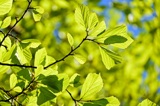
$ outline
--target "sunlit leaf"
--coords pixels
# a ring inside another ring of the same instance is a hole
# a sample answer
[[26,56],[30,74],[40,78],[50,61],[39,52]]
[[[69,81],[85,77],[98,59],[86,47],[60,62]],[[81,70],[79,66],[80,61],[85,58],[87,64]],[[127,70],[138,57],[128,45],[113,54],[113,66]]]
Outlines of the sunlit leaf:
[[17,86],[13,89],[13,91],[18,92],[22,92],[22,91],[21,87]]
[[159,106],[157,105],[153,102],[148,99],[143,100],[140,104],[139,102],[138,106]]
[[74,42],[74,40],[70,33],[67,33],[67,35],[68,41],[71,46],[73,46]]
[[105,66],[108,70],[114,66],[115,64],[114,60],[100,47],[99,48],[101,54],[102,60],[102,61]]
[[36,77],[41,74],[43,70],[43,66],[41,65],[37,66],[37,68],[35,70],[35,77]]
[[98,22],[98,18],[96,14],[97,13],[91,13],[88,20],[88,29],[90,30],[94,28],[97,24]]
[[103,85],[102,79],[100,75],[101,74],[89,73],[87,76],[87,77],[83,85],[82,86],[82,90],[80,96],[81,100],[91,100],[96,93],[97,93],[102,89]]
[[35,56],[34,65],[37,66],[41,64],[44,60],[47,54],[46,50],[44,49],[46,48],[41,48],[43,49],[39,49],[36,53]]
[[89,32],[89,36],[91,36],[95,37],[102,33],[102,31],[103,33],[106,28],[105,22],[103,21],[102,21],[96,25],[95,28],[94,28]]
[[119,43],[123,43],[127,41],[127,39],[125,37],[116,35],[112,35],[114,36],[111,36],[105,39],[104,44],[109,45],[110,44]]
[[11,74],[10,79],[10,87],[11,89],[14,88],[17,83],[17,78],[15,74]]
[[88,27],[87,23],[88,24],[89,10],[87,6],[81,5],[77,8],[76,7],[75,14],[75,19],[77,23],[81,25],[82,28],[86,29]]
[[7,13],[11,10],[13,0],[0,0],[0,15],[3,15]]
[[[2,75],[7,72],[10,68],[10,66],[6,66],[0,65],[0,74]],[[7,60],[9,61],[2,62],[5,63],[10,63],[11,60]]]
[[80,64],[84,64],[86,62],[86,58],[81,55],[77,54],[75,54],[74,57]]
[[44,12],[44,9],[43,8],[39,6],[35,6],[34,9],[35,11],[41,14],[45,13]]
[[122,40],[126,42],[124,42],[120,41],[123,43],[118,42],[120,43],[110,44],[113,46],[124,49],[128,47],[133,41],[133,39],[129,36],[127,34],[127,29],[126,25],[121,25],[113,28],[110,28],[103,33],[101,34],[97,37],[96,36],[96,41],[99,42],[104,43],[105,40],[109,37],[115,35],[121,36],[127,39],[127,41],[125,41],[124,39]]
[[29,47],[32,48],[37,48],[41,43],[39,40],[35,39],[28,39],[20,41],[23,43],[30,43]]
[[1,24],[1,28],[5,28],[9,26],[11,22],[11,16],[6,17],[4,20],[3,20]]
[[105,106],[120,106],[120,102],[119,101],[116,97],[112,96],[111,97],[107,97],[106,99],[108,102],[109,103]]

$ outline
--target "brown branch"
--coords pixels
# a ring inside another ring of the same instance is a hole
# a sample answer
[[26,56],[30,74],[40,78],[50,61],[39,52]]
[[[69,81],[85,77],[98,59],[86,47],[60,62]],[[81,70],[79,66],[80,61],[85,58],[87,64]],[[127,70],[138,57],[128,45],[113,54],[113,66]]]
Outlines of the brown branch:
[[77,105],[78,100],[74,99],[71,93],[66,89],[66,90],[74,102],[75,104],[75,106],[78,106],[78,103]]
[[60,59],[55,61],[55,62],[52,63],[47,66],[44,67],[44,69],[46,69],[51,66],[59,62],[63,61],[68,57],[74,54],[71,54],[80,47],[85,40],[87,40],[88,34],[88,32],[86,30],[87,34],[85,37],[84,39],[83,37],[83,39],[79,44],[78,46],[73,49],[74,48],[71,49],[69,53]]
[[0,65],[9,66],[21,67],[28,68],[38,68],[35,66],[28,66],[24,65],[14,64],[4,63],[0,62]]
[[15,24],[13,25],[3,38],[1,42],[0,41],[0,46],[2,46],[4,41],[7,37],[8,35],[9,37],[9,35],[17,24],[21,21],[27,12],[30,8],[30,7],[32,0],[26,0],[28,1],[28,5],[26,9],[20,18],[16,20]]

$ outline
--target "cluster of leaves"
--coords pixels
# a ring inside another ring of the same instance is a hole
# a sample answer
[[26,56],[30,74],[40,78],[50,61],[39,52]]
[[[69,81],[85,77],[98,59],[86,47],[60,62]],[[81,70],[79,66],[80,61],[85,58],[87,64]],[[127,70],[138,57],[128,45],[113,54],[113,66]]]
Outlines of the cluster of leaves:
[[[39,21],[44,11],[40,6],[31,7],[32,0],[28,0],[28,5],[21,17],[14,19],[16,20],[12,27],[8,31],[4,30],[11,24],[11,16],[8,16],[0,22],[1,26],[0,40],[0,75],[6,74],[9,76],[8,81],[8,87],[3,87],[3,85],[0,85],[0,105],[4,106],[11,105],[22,105],[33,106],[40,105],[44,106],[53,105],[58,105],[57,98],[65,92],[69,94],[75,105],[94,106],[103,106],[108,105],[115,106],[119,106],[120,104],[119,100],[114,96],[95,99],[96,94],[102,89],[103,85],[102,78],[100,74],[92,73],[88,73],[88,74],[83,84],[80,83],[80,75],[76,73],[70,77],[67,74],[58,72],[58,63],[65,60],[67,57],[72,56],[81,64],[84,64],[86,60],[82,55],[74,53],[85,41],[90,41],[93,43],[97,44],[102,58],[102,61],[107,69],[111,68],[116,64],[122,61],[122,57],[110,49],[112,46],[124,49],[130,45],[133,41],[127,34],[127,29],[125,25],[121,25],[116,27],[107,29],[104,21],[99,21],[97,15],[89,10],[87,6],[80,5],[76,8],[75,13],[75,19],[78,24],[80,29],[85,32],[85,36],[86,35],[78,45],[75,44],[72,35],[68,32],[67,36],[71,49],[68,54],[61,58],[57,60],[52,57],[48,55],[46,49],[40,47],[41,43],[35,39],[30,39],[20,40],[12,34],[12,31],[16,26],[23,18],[28,11],[31,10],[33,17],[34,21]],[[12,6],[12,0],[4,0],[0,2],[0,15],[5,15],[11,10]],[[72,88],[81,89],[79,97],[75,98],[72,94],[73,93],[67,89]],[[140,106],[149,105],[147,106],[156,105],[156,104],[147,99],[142,102],[138,105]]]

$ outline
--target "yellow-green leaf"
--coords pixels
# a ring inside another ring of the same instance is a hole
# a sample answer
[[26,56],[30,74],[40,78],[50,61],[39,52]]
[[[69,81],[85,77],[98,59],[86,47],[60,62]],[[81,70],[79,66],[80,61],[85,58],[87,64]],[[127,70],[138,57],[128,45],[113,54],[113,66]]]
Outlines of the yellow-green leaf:
[[86,62],[86,58],[81,55],[77,54],[75,54],[74,57],[80,64],[84,64]]
[[11,89],[14,88],[17,83],[17,78],[15,74],[11,74],[10,79],[10,87]]
[[1,24],[1,28],[5,28],[9,26],[11,22],[11,16],[6,17],[4,20],[3,20]]
[[105,66],[108,70],[114,66],[115,64],[114,60],[100,47],[99,48],[101,54],[102,60],[102,61]]
[[22,92],[22,91],[21,87],[17,86],[13,89],[13,91],[18,92]]
[[74,40],[70,33],[67,33],[67,35],[68,41],[71,46],[73,46],[74,42]]
[[80,99],[83,100],[92,100],[95,94],[99,92],[102,88],[103,86],[103,82],[101,77],[100,74],[93,73],[89,73],[87,76],[87,77],[83,85],[82,86],[82,90],[80,95]]
[[157,105],[148,99],[143,100],[140,104],[139,102],[138,106],[157,106]]
[[3,15],[8,13],[11,9],[13,0],[0,0],[0,15]]

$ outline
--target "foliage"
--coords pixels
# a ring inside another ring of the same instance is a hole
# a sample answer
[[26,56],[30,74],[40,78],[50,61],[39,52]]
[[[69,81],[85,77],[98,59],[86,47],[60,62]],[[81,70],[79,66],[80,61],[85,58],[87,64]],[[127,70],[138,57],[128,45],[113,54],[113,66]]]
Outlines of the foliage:
[[[53,20],[54,24],[54,28],[56,29],[57,20],[59,20],[58,12],[63,13],[60,9],[69,9],[69,3],[64,0],[54,1],[55,7],[50,6],[50,1],[42,2],[33,1],[31,0],[23,1],[26,6],[26,9],[22,8],[17,8],[22,4],[17,1],[5,0],[0,2],[0,16],[2,17],[0,23],[0,70],[0,105],[4,106],[11,105],[16,105],[14,106],[22,105],[33,106],[40,105],[44,106],[55,105],[65,105],[96,106],[119,106],[121,102],[118,97],[120,93],[114,96],[102,95],[99,94],[104,91],[108,82],[114,80],[114,77],[106,76],[108,81],[104,78],[105,74],[105,70],[95,72],[88,69],[90,60],[85,57],[93,56],[96,58],[92,60],[95,67],[104,67],[98,61],[102,61],[107,71],[114,71],[115,65],[119,63],[126,64],[127,68],[134,67],[124,62],[122,57],[116,52],[120,49],[125,49],[134,41],[127,33],[127,26],[123,24],[106,29],[105,21],[100,21],[96,13],[92,11],[86,5],[78,5],[78,3],[74,1],[69,1],[75,8],[75,12],[67,13],[70,15],[66,21],[69,21],[71,28],[66,28],[67,33],[60,36],[65,39],[58,42],[59,37],[51,38],[51,36],[45,37],[53,31],[51,23]],[[155,103],[147,99],[137,105],[146,105],[150,106]],[[17,18],[15,11],[20,10],[22,9],[22,14],[18,14]],[[74,17],[76,20],[69,20],[69,17]],[[54,14],[52,18],[48,18],[50,14]],[[51,8],[55,9],[55,13],[52,13]],[[66,27],[64,23],[64,27],[62,24],[62,30]],[[78,70],[76,66],[83,67]],[[51,45],[47,42],[52,41]],[[33,37],[38,34],[40,36]],[[99,55],[101,55],[101,59],[99,59]],[[74,58],[76,62],[72,62]],[[38,39],[33,39],[42,36]],[[42,43],[38,40],[43,40]],[[135,87],[132,89],[139,89]],[[119,67],[123,67],[120,64]],[[110,91],[112,95],[112,91]]]

